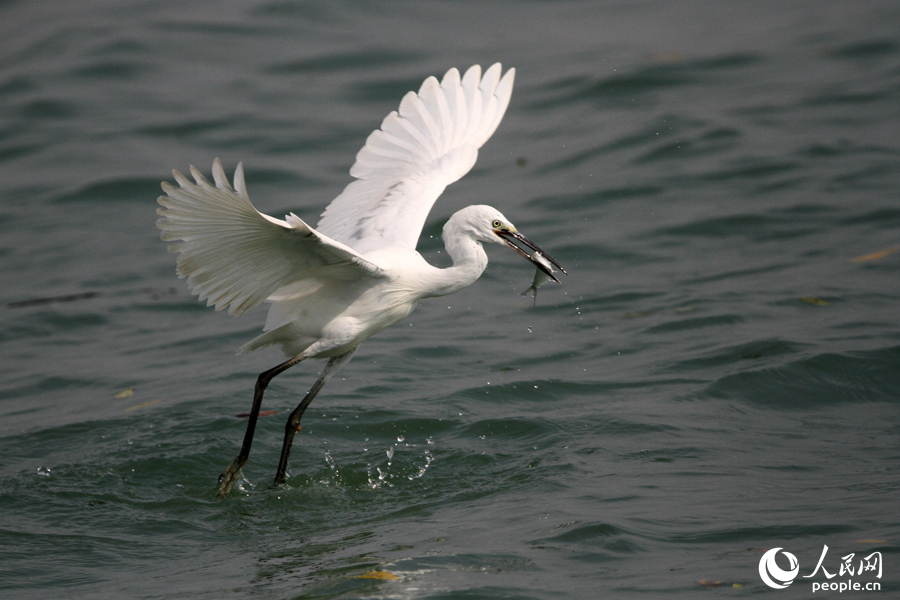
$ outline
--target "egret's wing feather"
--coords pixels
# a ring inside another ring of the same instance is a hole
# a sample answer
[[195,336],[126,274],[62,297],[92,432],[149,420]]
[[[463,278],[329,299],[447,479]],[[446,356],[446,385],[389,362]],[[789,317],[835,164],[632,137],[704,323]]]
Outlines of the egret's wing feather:
[[214,186],[191,166],[194,183],[175,170],[174,176],[179,188],[165,182],[161,185],[167,195],[159,197],[158,224],[162,240],[176,242],[169,246],[170,251],[178,252],[177,271],[181,277],[187,277],[191,291],[218,310],[228,307],[230,314],[239,315],[260,303],[284,285],[309,277],[347,279],[385,276],[380,267],[365,259],[352,249],[317,232],[292,213],[282,220],[262,214],[255,209],[248,198],[241,164],[235,172],[235,189],[229,183],[220,162],[217,158],[213,165]]
[[469,68],[461,79],[457,69],[450,69],[440,83],[433,77],[426,79],[418,92],[409,92],[403,99],[397,112],[389,113],[378,130],[374,131],[358,154],[350,173],[355,179],[326,209],[317,227],[320,232],[364,254],[375,249],[392,246],[415,248],[428,214],[445,187],[463,177],[475,163],[478,150],[496,130],[509,103],[514,79],[514,69],[510,69],[501,78],[501,66],[498,62],[483,74],[477,65]]

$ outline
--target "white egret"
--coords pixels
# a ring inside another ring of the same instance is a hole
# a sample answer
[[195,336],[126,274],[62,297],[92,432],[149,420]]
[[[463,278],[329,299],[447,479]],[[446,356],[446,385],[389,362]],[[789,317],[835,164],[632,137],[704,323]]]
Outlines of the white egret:
[[[539,255],[561,269],[560,265],[521,234],[503,214],[488,205],[469,206],[452,215],[443,228],[443,239],[454,265],[441,269],[431,266],[414,250],[430,209],[445,187],[461,178],[474,166],[478,150],[496,129],[509,103],[515,71],[511,68],[501,77],[501,64],[495,64],[482,75],[479,65],[469,68],[461,79],[457,69],[450,69],[440,82],[429,76],[417,92],[408,92],[397,110],[389,114],[360,151],[350,172],[355,179],[325,210],[315,230],[292,213],[282,220],[259,213],[249,201],[241,163],[236,167],[233,189],[218,158],[212,166],[214,185],[192,166],[193,183],[175,170],[176,187],[164,181],[157,224],[171,252],[177,252],[177,273],[188,281],[191,291],[212,306],[238,316],[265,301],[271,303],[263,334],[239,348],[239,354],[276,343],[291,358],[258,376],[246,432],[239,454],[219,478],[219,496],[228,495],[248,457],[264,391],[272,378],[307,358],[329,358],[320,377],[288,419],[275,485],[283,484],[292,441],[305,409],[330,378],[350,360],[360,343],[407,316],[423,298],[447,295],[469,286],[481,275],[489,261],[481,243],[502,243],[522,254],[558,282]],[[534,252],[525,252],[515,241]]]

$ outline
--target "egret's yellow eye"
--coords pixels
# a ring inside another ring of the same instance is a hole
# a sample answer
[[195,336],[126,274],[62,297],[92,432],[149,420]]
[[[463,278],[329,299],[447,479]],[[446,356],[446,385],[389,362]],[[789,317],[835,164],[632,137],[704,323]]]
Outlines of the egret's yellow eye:
[[492,223],[492,227],[496,229],[498,229],[502,227],[502,222],[498,220],[494,220]]

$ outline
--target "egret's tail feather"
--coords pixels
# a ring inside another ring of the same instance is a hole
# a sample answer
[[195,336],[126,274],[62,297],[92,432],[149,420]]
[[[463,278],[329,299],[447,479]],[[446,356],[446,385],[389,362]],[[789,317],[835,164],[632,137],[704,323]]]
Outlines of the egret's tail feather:
[[307,337],[297,337],[297,333],[291,322],[262,334],[251,340],[239,348],[236,353],[241,354],[249,353],[257,349],[273,345],[281,345],[282,349],[287,356],[296,356],[300,354],[315,342],[317,338]]

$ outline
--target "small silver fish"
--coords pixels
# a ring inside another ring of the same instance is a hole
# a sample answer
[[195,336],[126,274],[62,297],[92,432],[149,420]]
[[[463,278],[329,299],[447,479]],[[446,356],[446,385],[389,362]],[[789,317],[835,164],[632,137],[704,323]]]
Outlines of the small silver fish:
[[538,288],[551,278],[559,284],[559,280],[553,275],[553,269],[551,263],[545,259],[543,254],[539,251],[535,251],[529,258],[536,266],[536,272],[531,286],[520,294],[526,296],[531,290],[534,298],[534,303],[535,307]]

